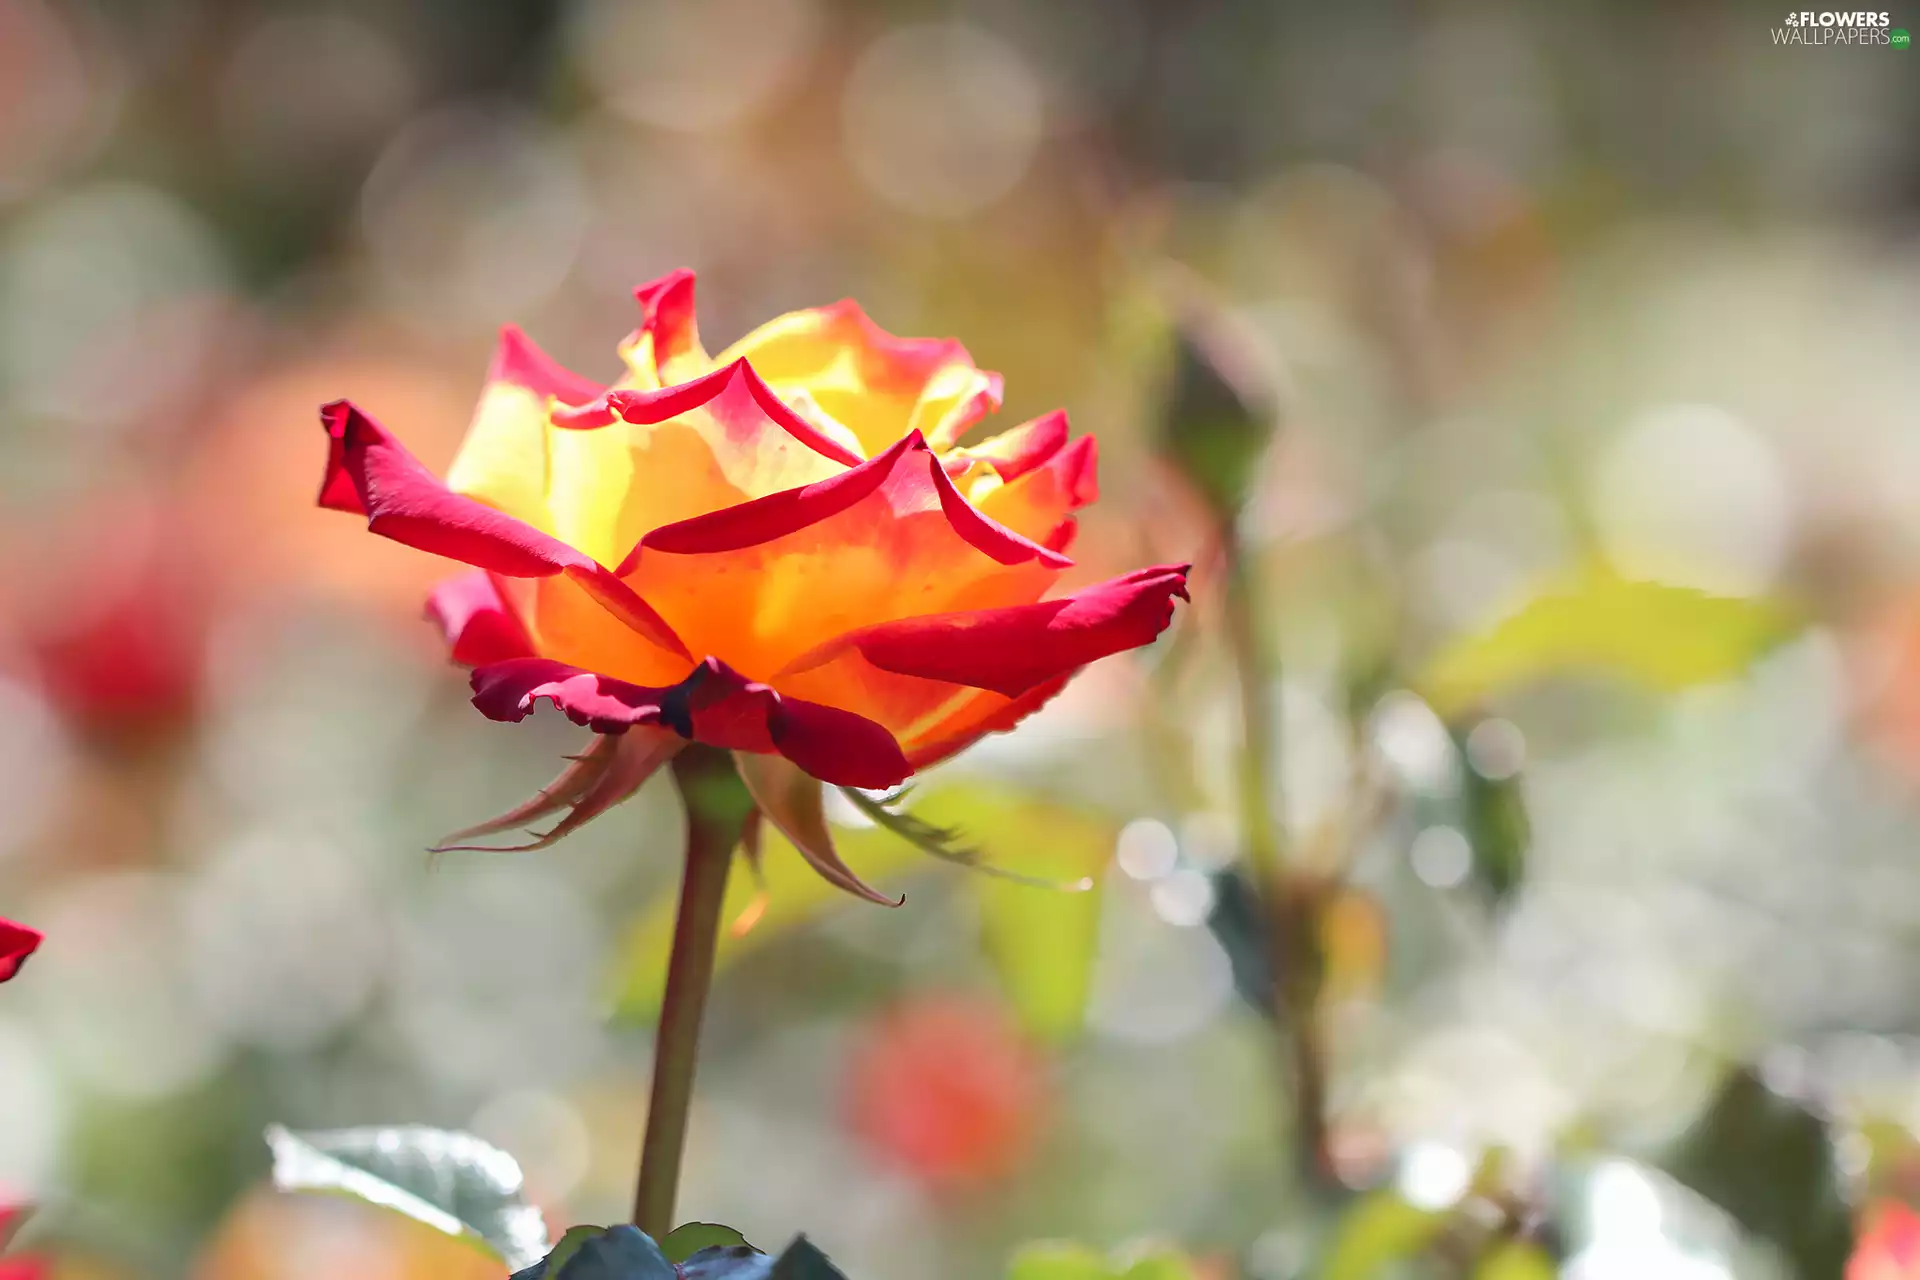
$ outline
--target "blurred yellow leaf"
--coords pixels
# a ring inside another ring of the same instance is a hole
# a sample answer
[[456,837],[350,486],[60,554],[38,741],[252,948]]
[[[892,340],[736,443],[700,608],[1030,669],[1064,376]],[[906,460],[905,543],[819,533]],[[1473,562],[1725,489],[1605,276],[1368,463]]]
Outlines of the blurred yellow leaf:
[[1327,1280],[1382,1280],[1396,1273],[1396,1265],[1423,1252],[1445,1226],[1447,1214],[1415,1207],[1391,1192],[1381,1191],[1362,1197],[1345,1213],[1320,1273]]
[[1474,1280],[1552,1280],[1558,1273],[1558,1268],[1552,1257],[1536,1245],[1520,1241],[1509,1241],[1500,1245],[1481,1259],[1474,1271]]
[[[860,902],[823,879],[776,829],[764,824],[762,836],[762,866],[766,897],[752,928],[742,935],[729,928],[721,933],[717,963],[722,967],[834,908],[889,909]],[[615,976],[615,1016],[646,1021],[656,1016],[662,996],[677,902],[677,886],[659,896],[631,925],[619,951]],[[835,843],[844,860],[867,884],[882,885],[939,865],[904,841],[877,829],[833,828]],[[728,882],[722,920],[737,921],[756,905],[761,886],[739,859]]]
[[[1051,1038],[1069,1036],[1080,1028],[1091,985],[1100,914],[1099,889],[1077,892],[1027,885],[976,874],[969,877],[980,904],[983,943],[1019,1016],[1032,1033]],[[1096,885],[1116,843],[1117,827],[1110,820],[1028,796],[975,784],[941,789],[913,806],[914,813],[936,824],[957,828],[989,864],[1063,884],[1086,879]]]
[[1023,1246],[1011,1260],[1006,1280],[1192,1280],[1196,1273],[1190,1262],[1178,1252],[1161,1245],[1144,1245],[1105,1256],[1083,1245],[1062,1242],[1042,1241]]
[[1609,674],[1665,692],[1732,676],[1797,628],[1794,612],[1776,600],[1715,596],[1696,589],[1625,579],[1603,566],[1594,565],[1546,588],[1488,630],[1457,640],[1439,654],[1416,684],[1444,719],[1457,714],[1495,693],[1558,674],[1584,670]]
[[[1056,1037],[1078,1029],[1090,986],[1099,915],[1098,891],[1074,893],[1010,882],[944,865],[883,829],[835,827],[834,840],[845,861],[869,884],[887,885],[919,872],[961,877],[980,902],[984,943],[999,969],[1008,996],[1029,1031]],[[1111,821],[979,784],[955,784],[916,794],[908,807],[915,816],[957,829],[963,842],[980,850],[985,863],[1032,876],[1068,881],[1097,875],[1109,857],[1116,833]],[[718,953],[721,966],[834,909],[885,910],[858,902],[826,883],[777,832],[764,832],[765,911],[744,937],[724,932]],[[620,952],[616,977],[616,1016],[646,1020],[658,1013],[676,905],[670,892],[651,904],[632,926]],[[742,864],[730,879],[723,913],[732,921],[753,906],[759,887]]]

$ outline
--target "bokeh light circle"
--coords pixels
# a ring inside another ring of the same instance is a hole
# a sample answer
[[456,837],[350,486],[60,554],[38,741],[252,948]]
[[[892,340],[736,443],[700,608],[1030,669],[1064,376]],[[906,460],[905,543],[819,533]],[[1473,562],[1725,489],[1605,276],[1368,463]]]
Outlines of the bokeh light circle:
[[1027,172],[1044,131],[1044,93],[1038,76],[1018,50],[987,31],[958,23],[903,27],[881,38],[862,55],[848,82],[842,107],[845,148],[855,171],[878,196],[907,211],[930,216],[961,216],[981,209],[1007,194]]

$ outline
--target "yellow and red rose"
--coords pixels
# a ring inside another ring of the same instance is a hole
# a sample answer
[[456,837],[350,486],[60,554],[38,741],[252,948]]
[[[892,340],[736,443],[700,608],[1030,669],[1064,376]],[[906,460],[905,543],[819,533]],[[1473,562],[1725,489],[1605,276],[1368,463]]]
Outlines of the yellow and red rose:
[[831,880],[866,893],[826,845],[816,782],[884,788],[1035,711],[1089,661],[1152,641],[1186,593],[1186,565],[1152,567],[1051,599],[1076,530],[1074,512],[1097,496],[1094,439],[1070,440],[1065,414],[1054,412],[968,448],[959,440],[1001,402],[1000,378],[977,368],[958,341],[895,338],[850,302],[780,316],[713,358],[698,339],[691,273],[681,271],[638,289],[643,321],[621,348],[627,372],[609,387],[563,369],[511,326],[503,332],[470,432],[443,482],[370,416],[343,400],[321,411],[331,441],[320,504],[366,515],[373,532],[473,567],[435,590],[430,603],[457,660],[473,666],[474,704],[491,719],[519,721],[543,698],[600,735],[583,757],[533,801],[462,838],[571,809],[548,840],[615,804],[690,741],[731,750],[758,805]]

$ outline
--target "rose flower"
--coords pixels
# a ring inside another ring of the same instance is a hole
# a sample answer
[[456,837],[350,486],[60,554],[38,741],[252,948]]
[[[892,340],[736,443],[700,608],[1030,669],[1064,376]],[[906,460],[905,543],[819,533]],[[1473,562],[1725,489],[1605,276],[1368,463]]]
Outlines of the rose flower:
[[0,982],[5,982],[16,976],[26,961],[38,948],[44,940],[44,936],[39,930],[5,919],[0,919]]
[[967,448],[960,437],[1000,404],[1000,377],[978,369],[958,341],[894,338],[849,301],[778,317],[712,358],[697,337],[691,273],[681,271],[638,289],[642,323],[620,348],[627,372],[610,388],[561,368],[512,326],[504,330],[470,432],[443,482],[370,416],[343,400],[321,410],[330,445],[320,505],[366,515],[372,532],[472,567],[436,588],[429,605],[457,660],[473,666],[474,704],[489,718],[518,722],[543,698],[598,735],[580,758],[532,801],[453,838],[489,834],[570,809],[541,845],[621,801],[690,741],[728,750],[759,809],[835,884],[872,897],[832,851],[821,816],[820,783],[884,789],[1037,710],[1089,661],[1154,640],[1186,593],[1186,566],[1152,567],[1049,600],[1077,526],[1072,513],[1096,497],[1094,440],[1069,440],[1065,414],[1052,413]]

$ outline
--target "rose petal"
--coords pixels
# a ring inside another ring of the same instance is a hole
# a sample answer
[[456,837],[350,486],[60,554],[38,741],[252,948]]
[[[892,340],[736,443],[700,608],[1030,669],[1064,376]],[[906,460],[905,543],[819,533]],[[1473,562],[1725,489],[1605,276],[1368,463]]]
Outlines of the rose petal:
[[476,412],[447,476],[446,486],[551,534],[554,530],[548,503],[549,458],[547,442],[550,401],[573,405],[588,403],[604,395],[603,386],[566,369],[544,353],[516,326],[502,328]]
[[26,961],[44,941],[44,936],[39,930],[8,920],[0,919],[0,982],[4,982],[16,976]]
[[896,617],[1030,602],[1041,595],[1067,560],[984,517],[964,502],[921,437],[912,434],[866,464],[827,480],[655,530],[642,539],[619,572],[690,643],[762,678],[837,635]]
[[476,570],[441,581],[430,593],[426,612],[440,626],[456,662],[472,667],[516,657],[533,656],[535,651],[523,625],[502,598],[493,578],[486,571]]
[[988,734],[1008,731],[1052,701],[1078,673],[1081,668],[1075,668],[1012,699],[986,690],[969,690],[970,697],[953,706],[944,718],[921,729],[911,743],[905,744],[910,762],[916,771],[924,770],[957,754]]
[[884,728],[852,712],[781,695],[766,685],[752,682],[716,659],[708,658],[680,683],[669,687],[640,686],[550,660],[533,658],[511,660],[475,670],[472,679],[475,706],[491,719],[521,721],[543,697],[562,709],[574,722],[603,733],[619,733],[637,725],[670,729],[680,737],[731,750],[782,754],[811,775],[836,784],[873,788],[895,785],[911,772],[898,745]]
[[1096,438],[1090,435],[1074,440],[1043,460],[1000,483],[977,484],[968,491],[970,499],[982,513],[1021,534],[1050,547],[1062,546],[1072,533],[1071,513],[1095,501],[1098,496]]
[[544,578],[564,574],[633,632],[631,660],[636,667],[655,667],[660,656],[688,656],[677,635],[633,591],[591,557],[539,529],[467,497],[453,493],[376,422],[347,401],[336,401],[322,408],[322,420],[331,442],[320,498],[322,506],[366,514],[370,530],[407,545],[513,578]]
[[830,883],[857,896],[882,905],[898,906],[905,900],[886,897],[863,882],[837,854],[824,815],[821,782],[781,757],[736,752],[734,758],[740,775],[759,810],[770,821],[784,833],[811,866]]
[[879,624],[841,637],[795,661],[778,676],[784,681],[855,653],[880,671],[921,679],[987,689],[1012,699],[1101,657],[1151,642],[1171,621],[1174,597],[1187,599],[1186,578],[1190,565],[1148,568],[1083,589],[1060,599],[1002,608],[907,618]]
[[967,428],[1001,404],[1002,384],[999,375],[977,369],[965,347],[955,339],[898,338],[874,323],[851,299],[827,306],[788,313],[754,330],[717,358],[722,363],[745,357],[784,399],[803,391],[825,413],[854,433],[869,456],[916,429],[941,447],[954,443]]
[[620,347],[630,372],[625,385],[648,391],[703,376],[714,366],[700,342],[694,303],[695,277],[691,270],[680,269],[638,287],[634,294],[643,314],[641,324]]
[[783,404],[746,364],[737,362],[684,383],[653,391],[615,390],[594,404],[556,414],[548,436],[549,497],[555,535],[595,557],[610,560],[628,551],[649,530],[839,474],[861,459],[826,437]]
[[1002,483],[1010,483],[1051,459],[1068,445],[1070,426],[1064,410],[1056,410],[991,437],[976,445],[951,451],[949,465],[950,473],[952,458],[990,463],[993,475]]

